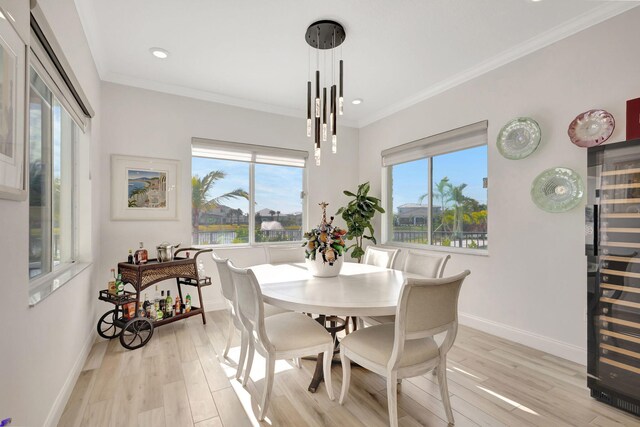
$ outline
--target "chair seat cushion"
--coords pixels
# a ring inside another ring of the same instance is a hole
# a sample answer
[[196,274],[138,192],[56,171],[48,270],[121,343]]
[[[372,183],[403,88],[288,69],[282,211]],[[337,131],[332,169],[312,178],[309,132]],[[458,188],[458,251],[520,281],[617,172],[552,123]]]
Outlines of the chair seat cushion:
[[316,346],[324,344],[329,344],[333,342],[331,335],[327,332],[323,326],[308,316],[301,313],[289,312],[276,314],[265,319],[265,329],[269,340],[274,346],[278,352]]
[[279,307],[265,303],[264,306],[264,314],[265,318],[268,317],[278,314],[290,312],[289,310],[283,309]]
[[[390,358],[393,349],[395,324],[393,322],[360,329],[351,333],[341,340],[340,345],[366,359],[378,365],[386,366]],[[418,364],[439,357],[439,350],[437,345],[433,338],[426,338],[424,339],[406,341],[403,354],[400,361],[399,367],[404,367]]]

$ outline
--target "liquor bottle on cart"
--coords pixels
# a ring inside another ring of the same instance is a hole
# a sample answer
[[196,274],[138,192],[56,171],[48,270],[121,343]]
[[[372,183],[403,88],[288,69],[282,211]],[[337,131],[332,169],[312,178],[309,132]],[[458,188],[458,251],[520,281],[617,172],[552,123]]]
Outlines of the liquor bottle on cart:
[[163,291],[162,289],[161,294],[159,301],[159,311],[163,313],[163,317],[167,317],[164,315],[166,311],[165,307],[166,303],[166,300],[164,294],[164,289]]
[[180,296],[176,296],[175,300],[175,304],[174,315],[178,315],[182,313],[182,310]]
[[135,264],[146,264],[148,260],[148,252],[144,247],[143,242],[140,242],[140,248],[135,252],[134,257]]
[[169,318],[173,316],[173,301],[170,295],[170,290],[167,290],[167,296],[165,304],[165,307],[166,317]]
[[116,295],[119,296],[123,295],[124,291],[124,283],[122,282],[122,278],[121,274],[118,274],[116,280]]

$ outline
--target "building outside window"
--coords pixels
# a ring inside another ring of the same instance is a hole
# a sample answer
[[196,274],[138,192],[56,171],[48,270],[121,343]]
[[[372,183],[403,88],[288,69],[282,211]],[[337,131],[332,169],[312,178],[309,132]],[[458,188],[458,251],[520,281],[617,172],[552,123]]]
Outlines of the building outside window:
[[307,152],[254,145],[214,141],[194,138],[192,145],[192,243],[196,245],[225,245],[301,241],[305,209],[304,202],[305,171]]
[[386,180],[387,227],[386,240],[390,244],[464,248],[466,250],[486,250],[488,246],[487,154],[486,121],[447,132],[387,150],[382,154]]

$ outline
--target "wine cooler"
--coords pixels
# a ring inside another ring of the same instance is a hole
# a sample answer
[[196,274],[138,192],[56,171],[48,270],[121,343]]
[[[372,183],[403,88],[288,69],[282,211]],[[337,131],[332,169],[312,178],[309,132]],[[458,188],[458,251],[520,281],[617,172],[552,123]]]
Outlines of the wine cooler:
[[640,139],[590,148],[588,152],[588,194],[585,231],[588,266],[588,383],[593,398],[640,416]]

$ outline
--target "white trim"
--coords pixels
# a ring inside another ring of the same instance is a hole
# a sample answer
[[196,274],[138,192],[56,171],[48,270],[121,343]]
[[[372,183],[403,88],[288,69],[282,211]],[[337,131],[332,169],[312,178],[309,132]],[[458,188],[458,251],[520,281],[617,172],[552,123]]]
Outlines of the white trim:
[[91,349],[95,339],[95,328],[91,328],[82,349],[78,355],[76,361],[55,400],[44,423],[44,427],[55,427],[58,423],[62,415],[68,400],[70,397]]
[[485,256],[489,256],[489,249],[478,249],[450,246],[434,245],[410,243],[406,243],[391,241],[388,240],[382,243],[385,246],[403,249],[403,248],[427,251],[430,252],[439,252],[454,253],[466,255]]
[[482,331],[494,335],[516,342],[586,366],[587,356],[587,349],[571,344],[566,343],[552,338],[497,322],[469,314],[460,312],[459,315],[459,323]]
[[419,92],[412,96],[373,113],[358,121],[356,127],[361,128],[412,106],[489,72],[579,32],[638,6],[636,1],[611,1],[584,13],[495,56],[479,63],[464,71],[439,82]]

